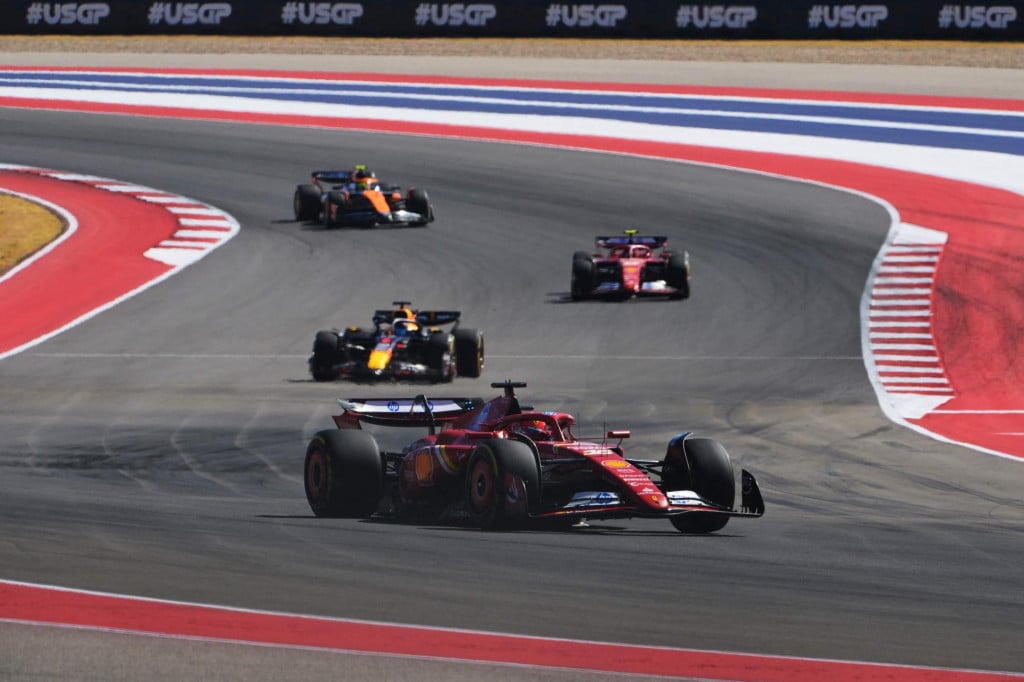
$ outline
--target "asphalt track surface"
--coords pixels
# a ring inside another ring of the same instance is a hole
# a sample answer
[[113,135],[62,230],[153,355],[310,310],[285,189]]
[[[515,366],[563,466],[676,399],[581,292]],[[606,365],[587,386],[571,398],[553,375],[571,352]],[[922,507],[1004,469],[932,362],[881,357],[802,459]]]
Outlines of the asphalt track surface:
[[[238,237],[182,274],[47,342],[0,364],[0,578],[273,611],[582,639],[795,656],[1024,672],[1019,636],[1024,622],[1024,510],[1019,463],[944,444],[890,423],[878,407],[861,358],[858,306],[868,271],[889,226],[886,211],[862,197],[774,178],[635,158],[519,146],[333,131],[3,110],[0,142],[5,161],[94,174],[158,187],[217,205],[243,225]],[[541,408],[573,411],[586,434],[617,426],[633,429],[629,452],[659,457],[672,434],[688,429],[723,441],[736,464],[757,474],[769,509],[761,521],[736,520],[715,537],[684,536],[658,521],[608,522],[569,532],[482,533],[465,528],[314,519],[303,498],[300,464],[308,436],[329,424],[336,396],[410,396],[415,385],[316,384],[308,380],[304,362],[316,328],[367,322],[372,309],[406,298],[420,307],[458,308],[487,338],[487,366],[482,380],[459,380],[439,393],[490,397],[489,381],[510,378],[529,382],[521,397]],[[333,679],[342,671],[351,679],[603,679],[602,675],[291,650],[0,624],[0,679]],[[686,302],[567,303],[570,255],[600,234],[636,226],[667,233],[694,261],[693,297]],[[427,228],[328,231],[291,221],[290,191],[312,168],[370,162],[379,175],[429,189],[439,220]]]

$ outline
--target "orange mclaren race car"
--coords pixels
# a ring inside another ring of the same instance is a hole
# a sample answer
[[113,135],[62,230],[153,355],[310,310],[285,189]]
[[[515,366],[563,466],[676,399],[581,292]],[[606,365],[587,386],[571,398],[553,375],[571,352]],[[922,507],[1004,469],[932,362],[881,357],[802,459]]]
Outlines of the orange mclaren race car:
[[596,238],[596,247],[605,249],[607,253],[577,251],[573,257],[571,285],[571,296],[574,301],[593,298],[626,299],[636,296],[665,296],[675,299],[684,299],[690,296],[690,263],[687,251],[673,252],[667,249],[668,237],[639,235],[637,230],[626,230],[622,237],[600,236]]
[[[656,460],[625,455],[622,443],[631,432],[615,429],[590,440],[573,435],[574,417],[564,412],[540,412],[520,404],[513,390],[526,384],[507,381],[490,384],[504,393],[486,404],[481,398],[339,399],[342,413],[333,418],[337,428],[318,432],[307,446],[304,468],[305,495],[313,512],[320,517],[368,517],[376,513],[391,513],[408,520],[467,521],[479,527],[513,526],[544,520],[568,526],[586,520],[643,517],[668,519],[677,530],[688,533],[710,533],[722,529],[732,517],[762,517],[765,506],[754,475],[742,470],[740,508],[735,508],[735,472],[726,449],[716,441],[682,432],[669,439],[664,456]],[[375,437],[362,429],[362,425],[426,428],[426,432],[398,451],[381,450]]]
[[315,221],[320,219],[326,228],[343,225],[354,225],[372,227],[381,224],[405,224],[421,226],[434,221],[434,212],[426,191],[418,188],[410,188],[404,195],[399,185],[381,183],[374,173],[362,165],[356,165],[353,170],[331,171],[313,171],[311,183],[297,186],[293,201],[295,219],[299,221]]
[[[475,378],[480,376],[484,365],[484,342],[482,333],[474,329],[458,327],[461,311],[413,311],[407,301],[396,301],[394,310],[376,310],[373,317],[373,328],[348,327],[343,331],[335,329],[317,331],[309,364],[310,371],[315,381],[329,381],[344,377],[356,379],[376,379],[380,378],[449,382],[456,376]],[[451,330],[442,330],[441,325],[454,324]]]

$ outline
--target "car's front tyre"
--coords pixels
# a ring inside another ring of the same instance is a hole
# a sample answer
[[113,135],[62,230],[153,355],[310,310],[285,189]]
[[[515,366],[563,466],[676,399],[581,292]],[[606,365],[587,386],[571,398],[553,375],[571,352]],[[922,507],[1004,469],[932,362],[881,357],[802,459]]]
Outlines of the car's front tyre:
[[454,333],[454,344],[456,364],[456,373],[460,376],[471,378],[477,378],[481,376],[485,361],[484,337],[482,333],[474,329],[456,329]]
[[573,255],[570,295],[573,300],[584,300],[590,297],[595,285],[595,265],[592,257],[585,252],[579,251]]
[[[726,508],[732,508],[735,500],[735,483],[734,470],[728,453],[719,442],[706,438],[677,438],[670,442],[663,467],[663,488],[666,492],[673,490],[691,490],[710,502]],[[685,533],[711,533],[722,529],[728,522],[729,516],[712,512],[692,512],[669,518],[676,529]]]
[[467,506],[473,524],[482,529],[506,528],[526,522],[532,505],[536,506],[540,500],[540,470],[534,451],[522,442],[500,439],[482,441],[474,450],[466,467],[465,491]]
[[296,221],[313,221],[318,218],[321,208],[321,204],[320,191],[316,186],[307,184],[297,186],[293,199],[293,210]]

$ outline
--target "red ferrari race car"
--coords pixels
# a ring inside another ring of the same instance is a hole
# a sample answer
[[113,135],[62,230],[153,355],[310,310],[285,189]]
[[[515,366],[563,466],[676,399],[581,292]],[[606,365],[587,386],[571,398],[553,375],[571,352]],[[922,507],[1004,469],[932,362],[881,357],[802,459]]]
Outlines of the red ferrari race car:
[[673,299],[684,299],[690,296],[690,261],[687,251],[676,253],[667,249],[668,237],[639,235],[637,230],[626,230],[623,237],[600,236],[596,238],[596,246],[607,251],[591,254],[578,250],[573,257],[571,285],[571,296],[574,301],[595,298],[627,299],[635,296],[666,296]]
[[[455,376],[479,378],[484,366],[484,335],[476,329],[460,328],[461,311],[411,310],[408,301],[394,301],[395,309],[377,310],[372,317],[373,328],[349,327],[343,331],[338,329],[319,330],[315,335],[312,353],[308,361],[311,376],[317,381],[330,381],[344,377],[358,379],[426,380],[437,382],[451,382]],[[454,326],[446,332],[441,326],[450,324]]]
[[[313,513],[320,517],[369,517],[376,513],[394,513],[399,519],[448,521],[465,520],[481,528],[512,527],[543,520],[561,522],[566,526],[586,520],[634,517],[667,518],[677,530],[687,533],[710,533],[722,529],[732,517],[761,517],[765,506],[754,476],[743,469],[741,505],[735,509],[735,474],[728,452],[718,442],[683,432],[670,439],[663,459],[627,457],[621,443],[631,432],[617,429],[588,440],[573,434],[574,417],[564,412],[541,412],[520,404],[513,390],[526,384],[507,381],[491,385],[504,393],[488,403],[479,398],[339,399],[342,413],[334,417],[337,428],[318,432],[308,445],[304,467],[305,494]],[[399,451],[384,450],[362,424],[425,428],[427,432]]]
[[352,225],[371,227],[381,224],[407,224],[415,226],[422,226],[434,221],[434,212],[426,191],[418,188],[410,188],[404,195],[400,186],[380,182],[374,173],[363,165],[356,165],[353,170],[330,171],[322,170],[313,172],[311,183],[297,186],[293,200],[294,215],[297,221],[315,221],[322,218],[323,226],[329,228],[341,225]]

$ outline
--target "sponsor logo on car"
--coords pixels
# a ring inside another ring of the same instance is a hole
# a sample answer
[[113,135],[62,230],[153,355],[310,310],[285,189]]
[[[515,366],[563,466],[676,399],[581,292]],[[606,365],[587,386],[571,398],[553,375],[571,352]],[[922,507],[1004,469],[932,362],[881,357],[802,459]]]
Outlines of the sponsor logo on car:
[[696,492],[689,490],[679,490],[675,491],[669,491],[665,494],[671,504],[680,506],[691,505],[703,505],[702,500]]
[[570,500],[565,506],[565,508],[572,508],[615,505],[620,503],[620,498],[616,493],[605,491],[585,491],[575,493]]
[[609,468],[626,468],[631,465],[626,461],[617,459],[610,459],[602,462],[603,465]]

